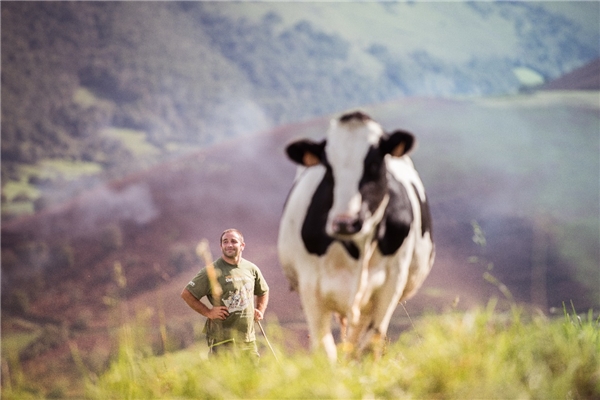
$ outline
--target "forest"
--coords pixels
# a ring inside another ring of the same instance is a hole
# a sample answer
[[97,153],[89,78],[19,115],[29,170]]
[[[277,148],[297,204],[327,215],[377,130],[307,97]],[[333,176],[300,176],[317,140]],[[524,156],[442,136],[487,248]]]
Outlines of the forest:
[[[340,38],[315,31],[308,21],[280,33],[273,31],[279,17],[271,12],[260,25],[245,23],[238,24],[204,11],[201,3],[158,3],[142,7],[124,2],[4,2],[2,6],[2,182],[21,182],[43,188],[57,179],[42,170],[23,169],[24,165],[41,165],[49,160],[61,159],[78,168],[91,165],[109,177],[122,176],[127,172],[190,148],[204,146],[225,138],[250,133],[273,126],[331,112],[338,108],[373,102],[389,97],[388,88],[379,93],[364,77],[352,72],[348,65],[348,44]],[[35,200],[42,194],[26,189],[3,192],[3,201]],[[45,201],[37,201],[36,208],[43,208]],[[137,136],[138,142],[128,145]]]
[[[2,2],[2,14],[2,219],[31,213],[66,200],[103,180],[117,178],[194,149],[225,140],[357,107],[412,96],[499,95],[518,92],[521,84],[513,72],[514,67],[530,65],[546,78],[554,78],[598,56],[598,49],[591,48],[576,26],[534,4],[507,5],[468,4],[464,6],[484,22],[496,13],[513,25],[520,41],[518,52],[511,56],[474,54],[459,62],[441,58],[429,49],[401,49],[382,42],[381,36],[368,38],[373,27],[360,25],[361,14],[346,22],[366,41],[358,45],[343,29],[325,31],[307,12],[291,24],[283,16],[295,10],[274,6],[256,18],[245,17],[244,13],[266,5],[243,4],[234,9],[210,2]],[[383,4],[370,9],[373,15],[402,14],[394,4]],[[379,28],[384,33],[395,27],[382,24]]]

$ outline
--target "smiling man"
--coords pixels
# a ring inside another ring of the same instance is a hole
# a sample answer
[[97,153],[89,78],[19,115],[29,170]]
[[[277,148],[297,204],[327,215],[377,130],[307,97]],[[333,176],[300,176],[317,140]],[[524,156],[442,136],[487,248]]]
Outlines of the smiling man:
[[[220,243],[222,256],[211,265],[204,268],[187,284],[180,295],[188,305],[194,310],[207,318],[205,329],[210,356],[225,350],[241,354],[248,354],[254,356],[259,356],[256,344],[254,321],[260,321],[263,317],[268,304],[268,285],[259,268],[254,264],[241,257],[245,246],[243,235],[236,229],[227,229],[221,234]],[[213,266],[217,282],[221,289],[221,296],[214,288],[217,284],[211,283],[210,272]],[[207,298],[212,308],[200,301],[203,297]]]

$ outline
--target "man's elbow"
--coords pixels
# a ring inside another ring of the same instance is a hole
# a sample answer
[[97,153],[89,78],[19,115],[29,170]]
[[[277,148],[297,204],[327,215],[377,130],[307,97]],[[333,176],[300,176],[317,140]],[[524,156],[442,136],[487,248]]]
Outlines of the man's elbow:
[[268,305],[269,297],[269,293],[268,291],[263,294],[264,295],[258,296],[257,295],[257,300],[258,302],[266,307],[267,303]]

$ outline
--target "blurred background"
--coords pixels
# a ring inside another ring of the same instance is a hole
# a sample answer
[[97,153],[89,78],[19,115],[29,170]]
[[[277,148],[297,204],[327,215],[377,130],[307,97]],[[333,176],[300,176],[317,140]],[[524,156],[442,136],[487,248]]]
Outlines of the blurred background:
[[[299,137],[323,138],[329,119],[349,109],[363,109],[388,130],[405,129],[414,132],[419,144],[412,156],[430,197],[438,259],[422,291],[405,305],[411,314],[484,305],[493,297],[534,308],[547,315],[562,314],[563,305],[583,312],[600,307],[600,2],[551,2],[368,2],[281,3],[254,2],[2,2],[1,118],[2,226],[2,372],[7,357],[19,358],[26,374],[43,382],[74,373],[69,343],[77,343],[89,370],[103,372],[115,350],[111,330],[123,314],[115,312],[127,304],[128,316],[145,315],[158,330],[149,332],[156,353],[187,347],[197,339],[201,320],[178,298],[182,288],[203,264],[194,250],[201,239],[209,239],[214,258],[219,255],[218,238],[222,230],[237,226],[247,238],[244,256],[259,265],[273,289],[267,321],[279,321],[299,345],[306,345],[306,327],[297,294],[289,291],[276,257],[277,223],[296,168],[284,157],[285,144]],[[397,312],[391,328],[392,337],[406,327],[405,315]]]

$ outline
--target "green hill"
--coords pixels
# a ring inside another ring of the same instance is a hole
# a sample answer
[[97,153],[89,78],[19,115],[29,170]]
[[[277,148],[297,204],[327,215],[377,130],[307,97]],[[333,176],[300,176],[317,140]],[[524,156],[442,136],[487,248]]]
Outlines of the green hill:
[[490,95],[516,92],[521,84],[513,70],[526,66],[550,80],[598,57],[593,17],[598,4],[557,5],[543,3],[529,4],[426,4],[155,2],[2,2],[2,219],[33,212],[61,202],[106,179],[113,178],[215,142],[356,107],[409,96]]

